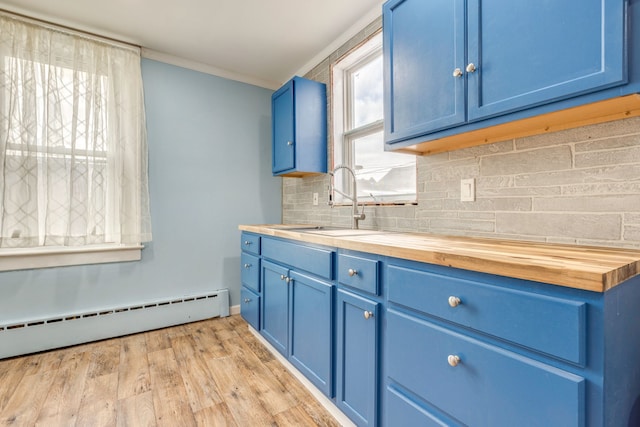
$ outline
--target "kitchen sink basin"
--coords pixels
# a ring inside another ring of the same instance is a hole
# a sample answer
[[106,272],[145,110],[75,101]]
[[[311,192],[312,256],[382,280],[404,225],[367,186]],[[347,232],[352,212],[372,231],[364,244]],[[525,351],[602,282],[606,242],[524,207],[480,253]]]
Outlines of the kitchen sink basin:
[[326,231],[347,230],[351,230],[351,228],[344,227],[330,226],[300,226],[302,227],[284,228],[282,230],[290,231],[303,232]]
[[318,226],[310,225],[308,226],[294,226],[290,228],[288,227],[279,228],[280,230],[300,233],[304,233],[329,236],[342,237],[357,235],[364,235],[386,233],[381,231],[366,229],[353,229],[349,227],[327,226]]

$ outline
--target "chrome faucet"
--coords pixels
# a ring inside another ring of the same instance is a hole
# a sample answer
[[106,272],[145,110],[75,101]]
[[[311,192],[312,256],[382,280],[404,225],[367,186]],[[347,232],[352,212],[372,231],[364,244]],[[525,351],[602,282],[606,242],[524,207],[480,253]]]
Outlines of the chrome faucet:
[[[329,200],[328,202],[329,206],[334,207],[335,193],[338,193],[344,197],[352,201],[353,210],[352,215],[352,229],[359,229],[359,221],[365,219],[364,206],[361,213],[358,212],[357,193],[357,182],[355,173],[352,168],[346,165],[338,165],[328,174],[331,176]],[[335,172],[341,169],[344,169],[351,173],[352,179],[352,187],[353,195],[351,196],[335,188]]]

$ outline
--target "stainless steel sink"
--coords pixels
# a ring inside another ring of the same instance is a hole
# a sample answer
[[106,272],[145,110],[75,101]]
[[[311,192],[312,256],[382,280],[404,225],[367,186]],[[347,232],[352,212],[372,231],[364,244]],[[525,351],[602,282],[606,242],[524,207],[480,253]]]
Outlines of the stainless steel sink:
[[343,237],[360,235],[381,234],[385,232],[375,230],[363,229],[353,229],[349,227],[327,226],[318,226],[310,225],[308,226],[301,226],[297,227],[295,226],[290,228],[286,227],[280,228],[280,230],[300,233],[322,235],[326,236]]
[[290,231],[303,232],[326,231],[352,230],[348,227],[326,226],[315,226],[309,225],[311,226],[305,226],[289,228],[282,228],[282,230]]

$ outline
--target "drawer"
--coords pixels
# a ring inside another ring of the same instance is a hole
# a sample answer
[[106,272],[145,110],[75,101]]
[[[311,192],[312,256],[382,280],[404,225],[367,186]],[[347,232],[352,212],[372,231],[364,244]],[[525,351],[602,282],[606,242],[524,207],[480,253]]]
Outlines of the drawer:
[[243,251],[258,255],[260,255],[261,251],[260,242],[261,244],[261,236],[244,232],[243,232],[241,236],[241,247]]
[[333,280],[333,266],[334,252],[330,250],[326,249],[311,247],[287,241],[268,238],[262,238],[262,256],[300,270],[304,270],[323,278]]
[[586,348],[586,303],[509,289],[474,281],[451,277],[419,270],[390,265],[387,272],[389,301],[429,315],[436,316],[472,329],[480,331],[577,364],[584,364]]
[[241,278],[243,285],[247,286],[256,292],[260,292],[260,259],[257,257],[243,252],[241,255]]
[[342,254],[338,254],[338,279],[339,283],[348,286],[379,296],[379,264],[377,260],[361,257]]
[[[391,384],[396,383],[465,425],[474,426],[516,426],[525,424],[529,426],[583,426],[585,419],[585,379],[581,377],[454,332],[431,323],[391,309],[387,312],[386,371]],[[454,357],[458,357],[459,361],[455,367],[449,363],[455,364]]]
[[409,398],[393,387],[389,386],[386,391],[386,402],[387,406],[386,411],[386,425],[398,427],[412,427],[416,426],[427,427],[450,427],[451,423],[442,421],[430,413],[424,408]]
[[249,289],[243,286],[241,290],[241,315],[254,329],[259,330],[260,328],[259,320],[260,318],[260,297]]

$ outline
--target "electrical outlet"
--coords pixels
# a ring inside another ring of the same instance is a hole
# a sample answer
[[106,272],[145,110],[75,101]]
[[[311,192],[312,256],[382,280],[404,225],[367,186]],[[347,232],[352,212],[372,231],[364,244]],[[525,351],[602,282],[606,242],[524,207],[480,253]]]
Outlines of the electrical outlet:
[[469,179],[462,179],[461,182],[460,200],[463,201],[471,201],[471,202],[475,201],[475,178]]
[[317,192],[316,192],[314,193],[313,194],[313,205],[316,206],[319,204],[319,200],[318,199],[319,197]]

